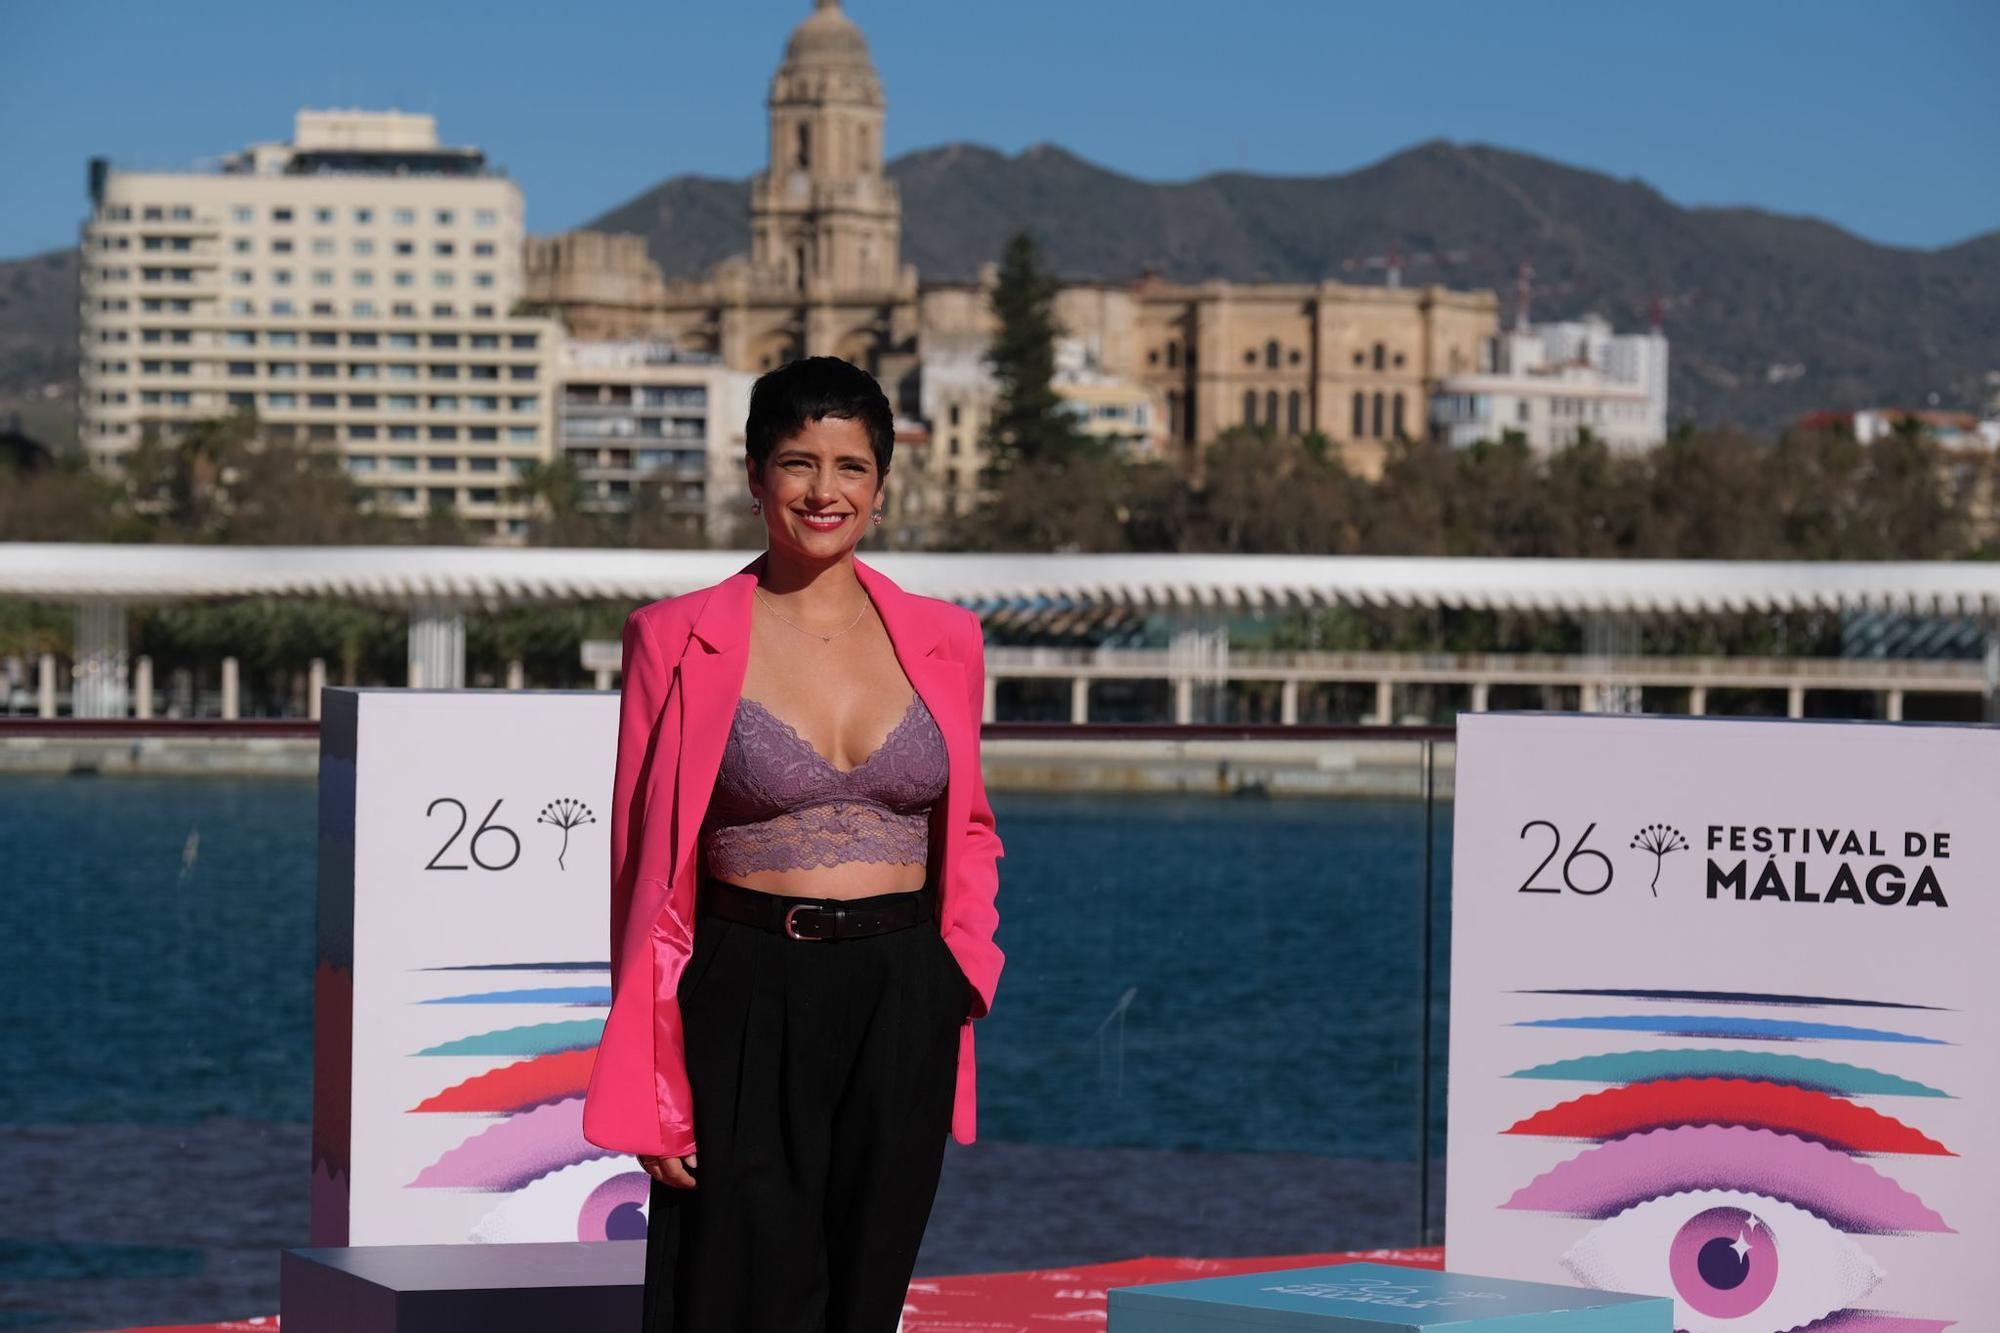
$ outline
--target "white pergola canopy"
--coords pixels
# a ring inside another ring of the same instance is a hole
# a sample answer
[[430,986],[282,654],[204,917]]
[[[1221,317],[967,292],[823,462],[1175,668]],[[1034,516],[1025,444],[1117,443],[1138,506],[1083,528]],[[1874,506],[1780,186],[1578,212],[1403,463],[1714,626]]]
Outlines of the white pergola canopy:
[[[1858,611],[1986,619],[2000,617],[2000,563],[1845,563],[1207,555],[1064,555],[865,552],[863,558],[912,592],[978,607],[1234,610],[1332,605],[1490,610],[1585,616],[1688,615],[1747,612]],[[322,596],[417,608],[589,600],[644,602],[708,585],[743,567],[755,552],[427,547],[255,547],[0,543],[0,597],[80,603],[164,602],[247,596]]]

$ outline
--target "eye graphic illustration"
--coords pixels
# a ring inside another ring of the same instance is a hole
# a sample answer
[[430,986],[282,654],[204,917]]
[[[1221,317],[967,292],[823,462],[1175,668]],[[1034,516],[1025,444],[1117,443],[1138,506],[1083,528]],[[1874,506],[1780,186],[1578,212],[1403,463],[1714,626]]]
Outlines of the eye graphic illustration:
[[[1518,1070],[1510,1078],[1599,1084],[1527,1115],[1501,1131],[1504,1135],[1593,1144],[1517,1189],[1501,1207],[1583,1219],[1593,1224],[1572,1239],[1559,1261],[1575,1280],[1591,1287],[1672,1295],[1680,1333],[1939,1333],[1951,1320],[1865,1308],[1864,1301],[1888,1299],[1891,1308],[1924,1299],[1921,1288],[1893,1287],[1866,1238],[1957,1234],[1942,1215],[1865,1158],[1951,1159],[1952,1149],[1919,1128],[1920,1112],[1952,1094],[1902,1074],[1793,1052],[1817,1042],[1837,1041],[1916,1056],[1952,1043],[1880,1023],[1894,1014],[1933,1010],[1927,1005],[1849,998],[1722,991],[1591,989],[1516,992],[1572,1001],[1622,999],[1661,1008],[1516,1019],[1509,1028],[1715,1040],[1710,1047],[1585,1052]],[[1749,1007],[1826,1013],[1778,1017],[1743,1012]],[[1907,1099],[1892,1113],[1862,1102],[1878,1098]]]
[[1592,1229],[1563,1256],[1563,1263],[1582,1283],[1599,1289],[1670,1292],[1681,1307],[1675,1325],[1684,1333],[1731,1333],[1751,1325],[1780,1331],[1797,1328],[1849,1307],[1880,1283],[1884,1271],[1851,1239],[1811,1214],[1778,1200],[1731,1191],[1698,1191],[1648,1201]]
[[[635,1169],[629,1158],[614,1157],[573,1164],[536,1178],[505,1197],[475,1225],[468,1239],[488,1243],[573,1239],[585,1241],[642,1239],[645,1235],[649,1177]],[[561,1236],[552,1235],[551,1222],[569,1232]]]

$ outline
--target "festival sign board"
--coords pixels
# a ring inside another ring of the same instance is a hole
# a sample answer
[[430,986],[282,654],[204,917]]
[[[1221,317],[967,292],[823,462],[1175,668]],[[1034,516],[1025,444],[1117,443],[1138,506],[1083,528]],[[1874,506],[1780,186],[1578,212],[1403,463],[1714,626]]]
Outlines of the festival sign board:
[[619,700],[615,692],[330,689],[323,693],[311,1236],[316,1246],[635,1238],[642,1233],[647,1180],[633,1159],[594,1148],[581,1135],[581,1101],[608,1004],[608,831]]
[[1461,717],[1456,772],[1446,1251],[1454,1270],[1672,1296],[1685,1333],[1779,1333],[1806,1325],[1887,1333],[1990,1327],[2000,1294],[2000,1166],[1994,1133],[2000,1106],[2000,972],[1992,953],[2000,932],[2000,731],[1976,726],[1503,714]]

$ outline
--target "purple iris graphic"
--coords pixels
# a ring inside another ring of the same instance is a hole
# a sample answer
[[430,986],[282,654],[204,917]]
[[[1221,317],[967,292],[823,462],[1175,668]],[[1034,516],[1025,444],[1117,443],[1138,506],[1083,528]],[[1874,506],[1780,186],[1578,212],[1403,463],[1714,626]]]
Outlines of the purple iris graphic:
[[1669,1266],[1677,1297],[1702,1313],[1720,1318],[1734,1318],[1756,1311],[1775,1289],[1779,1271],[1778,1251],[1770,1230],[1750,1210],[1718,1206],[1697,1214],[1680,1227],[1670,1245]]

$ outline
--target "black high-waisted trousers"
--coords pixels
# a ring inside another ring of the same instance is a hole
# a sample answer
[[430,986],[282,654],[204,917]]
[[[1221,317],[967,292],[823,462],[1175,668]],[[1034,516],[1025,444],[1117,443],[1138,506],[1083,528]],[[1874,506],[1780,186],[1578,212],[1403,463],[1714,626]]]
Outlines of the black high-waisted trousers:
[[967,984],[932,921],[874,937],[806,942],[704,913],[679,988],[697,1145],[696,1189],[650,1186],[643,1333],[894,1333],[935,1194],[955,1095],[959,1024],[966,1014]]

